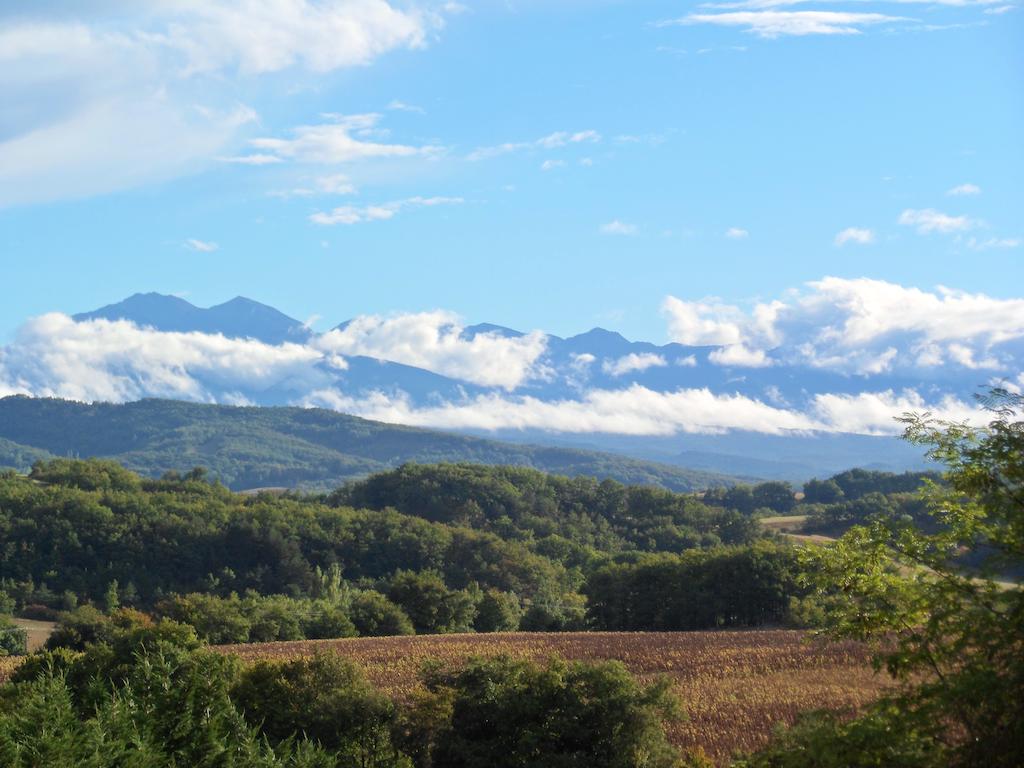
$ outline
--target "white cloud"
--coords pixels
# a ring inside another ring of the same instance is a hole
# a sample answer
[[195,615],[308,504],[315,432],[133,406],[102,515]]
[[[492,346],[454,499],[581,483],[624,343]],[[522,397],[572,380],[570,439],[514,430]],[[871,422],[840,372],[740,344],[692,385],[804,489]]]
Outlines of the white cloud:
[[468,155],[467,159],[471,161],[478,161],[512,153],[530,150],[549,150],[563,148],[575,144],[596,143],[601,141],[601,135],[594,129],[574,132],[559,131],[552,133],[533,141],[504,143],[499,145],[478,148]]
[[980,251],[992,249],[1007,249],[1020,247],[1023,241],[1019,238],[990,238],[983,240],[979,240],[973,237],[968,240],[967,244],[970,249]]
[[700,302],[689,302],[670,296],[663,301],[662,311],[669,319],[669,334],[672,340],[682,344],[696,346],[738,344],[742,337],[741,324],[745,323],[745,317],[739,309],[718,303]]
[[308,197],[316,195],[354,195],[358,190],[350,177],[344,174],[332,174],[313,178],[310,186],[298,187],[288,190],[276,191],[269,193],[273,196],[285,198],[294,197]]
[[306,0],[239,0],[235,1],[185,0],[172,6],[168,27],[157,39],[183,55],[186,73],[213,72],[234,68],[245,74],[262,74],[300,66],[314,72],[326,72],[342,68],[366,65],[381,55],[395,49],[423,47],[430,30],[440,23],[440,18],[415,11],[403,11],[382,0],[328,0],[321,2]]
[[[46,315],[24,323],[11,344],[0,349],[0,392],[119,402],[153,396],[226,403],[260,402],[270,391],[294,403],[323,405],[386,421],[432,427],[490,429],[529,428],[563,432],[603,432],[640,435],[669,435],[683,432],[712,433],[738,429],[775,434],[810,431],[894,434],[900,430],[893,418],[906,411],[929,411],[941,418],[978,418],[977,409],[947,395],[929,400],[914,390],[811,393],[800,406],[790,405],[777,389],[764,388],[770,403],[746,394],[682,388],[661,393],[635,384],[625,388],[583,390],[577,395],[548,401],[511,392],[544,373],[547,336],[537,331],[518,338],[485,333],[467,337],[462,321],[448,312],[433,312],[388,317],[361,317],[306,344],[272,345],[211,334],[160,332],[123,321],[75,321],[61,314]],[[337,373],[347,370],[350,355],[364,355],[412,365],[483,386],[502,388],[509,391],[416,404],[404,393],[354,393],[338,390]],[[948,323],[968,326],[984,314],[993,315],[986,328],[1008,316],[1006,303],[967,294],[914,294],[895,286],[914,313],[935,317],[933,299],[949,310]],[[932,363],[954,362],[976,370],[987,370],[998,361],[978,353],[969,331],[951,340],[946,332],[932,332],[919,353],[933,355]],[[843,291],[854,291],[862,301],[880,286],[829,285],[821,281],[810,296],[796,296],[788,307],[803,314],[804,324],[828,319],[815,313],[816,303],[842,305]],[[640,355],[609,362],[625,371],[666,364],[656,356]],[[1024,336],[1024,308],[1015,303],[1008,325]],[[585,353],[571,363],[583,376],[597,359]],[[779,309],[787,334],[798,323]],[[893,345],[872,353],[881,366]],[[841,326],[826,322],[822,330],[826,335]],[[738,355],[736,344],[719,351]]]
[[775,361],[869,375],[899,368],[908,369],[940,365],[947,360],[969,368],[966,357],[949,346],[958,344],[970,350],[973,361],[984,360],[986,367],[1014,368],[1013,358],[1000,352],[1000,345],[1024,338],[1024,299],[1001,299],[942,288],[930,292],[877,280],[828,277],[806,285],[806,290],[791,293],[785,301],[762,302],[746,313],[739,307],[712,302],[688,302],[669,296],[662,306],[668,320],[670,337],[683,344],[724,346],[714,354],[713,362],[737,364],[745,358],[755,363],[767,361],[754,353],[771,351]]
[[314,223],[327,226],[332,225],[350,225],[375,221],[389,220],[402,210],[412,208],[431,207],[462,204],[465,199],[458,197],[414,197],[376,205],[360,206],[343,206],[337,207],[327,212],[316,212],[308,218]]
[[[729,0],[724,2],[703,3],[701,7],[712,9],[740,9],[761,10],[799,5],[815,2],[818,0]],[[962,7],[977,6],[987,6],[1000,0],[891,0],[898,4],[915,4],[924,3],[929,5]],[[871,0],[852,0],[856,2],[868,2]]]
[[236,151],[246,127],[257,119],[254,110],[238,102],[238,73],[249,76],[298,66],[316,72],[366,64],[390,50],[422,46],[443,21],[437,14],[396,8],[383,0],[239,0],[185,0],[150,4],[63,4],[55,9],[27,5],[19,13],[0,20],[0,93],[4,93],[5,121],[0,148],[0,206],[89,197],[200,172],[220,157],[229,163],[268,164],[282,159],[278,153],[263,152],[239,156]]
[[617,219],[605,224],[600,227],[600,233],[607,235],[621,235],[628,236],[636,234],[638,230],[636,226],[632,224],[626,223]]
[[541,171],[549,171],[558,168],[565,167],[567,163],[563,160],[553,160],[549,159],[544,161],[541,165]]
[[691,25],[702,24],[743,27],[748,32],[764,38],[775,38],[783,36],[826,35],[859,35],[864,27],[910,21],[906,18],[875,13],[864,13],[829,11],[788,11],[758,10],[728,12],[709,14],[691,14],[681,18],[660,22],[658,26]]
[[126,321],[97,320],[77,323],[65,315],[54,313],[35,318],[22,326],[14,340],[0,355],[0,381],[7,381],[9,388],[41,396],[51,396],[83,401],[129,401],[152,396],[213,402],[226,392],[259,392],[276,385],[292,390],[296,397],[312,388],[325,385],[331,380],[314,365],[322,358],[321,352],[295,344],[274,346],[251,340],[229,339],[219,335],[196,333],[166,333],[139,327]]
[[745,239],[749,237],[749,233],[746,229],[734,227],[728,229],[725,233],[725,237],[732,239]]
[[400,111],[421,114],[426,114],[426,110],[421,107],[403,102],[403,101],[395,99],[389,103],[387,109],[394,111]]
[[848,243],[853,243],[863,245],[873,244],[875,237],[871,229],[853,227],[849,227],[839,232],[836,236],[834,242],[836,246],[840,247]]
[[914,390],[905,390],[898,393],[888,390],[881,392],[866,392],[853,395],[841,394],[818,394],[814,398],[809,412],[827,427],[828,431],[835,432],[879,435],[894,434],[900,431],[893,419],[910,412],[922,413],[928,412],[936,418],[954,421],[973,421],[976,425],[985,421],[985,415],[977,409],[949,396],[943,397],[937,402],[928,402]]
[[330,123],[297,127],[292,131],[293,137],[288,139],[274,138],[258,138],[250,140],[249,144],[259,152],[251,157],[264,157],[268,155],[284,160],[321,164],[341,164],[370,159],[399,158],[436,154],[441,148],[434,146],[415,146],[374,141],[363,138],[373,136],[381,116],[375,113],[352,115],[335,115]]
[[684,357],[678,358],[675,361],[675,365],[681,367],[696,367],[698,363],[695,355],[691,354]]
[[234,164],[257,166],[275,164],[283,162],[282,158],[275,155],[265,154],[249,154],[251,155],[231,156],[220,158],[222,162]]
[[747,348],[743,343],[725,346],[712,351],[709,355],[709,361],[717,365],[728,367],[743,367],[760,368],[772,365],[772,361],[766,354],[764,350]]
[[463,335],[464,326],[456,315],[445,311],[399,315],[391,317],[360,316],[341,329],[333,329],[314,342],[318,348],[340,355],[365,355],[421,368],[481,385],[514,388],[535,375],[535,367],[546,348],[546,336],[538,331],[519,337],[506,337],[493,333],[480,333],[467,340]]
[[950,196],[972,196],[981,194],[981,188],[974,184],[970,183],[966,183],[953,187],[945,193]]
[[185,241],[185,247],[191,250],[206,253],[216,252],[219,248],[217,243],[199,240],[199,239],[190,238]]
[[653,367],[667,367],[667,362],[663,356],[652,353],[631,353],[617,359],[603,361],[602,370],[611,376],[618,377],[630,373],[641,372]]
[[538,429],[555,432],[586,433],[612,433],[636,435],[672,435],[680,432],[717,433],[732,429],[748,429],[775,434],[813,429],[821,426],[816,420],[799,413],[776,408],[740,395],[717,395],[706,389],[689,389],[663,394],[635,384],[627,388],[615,390],[590,390],[577,399],[548,402],[532,397],[484,395],[461,402],[448,402],[435,406],[417,407],[406,398],[378,394],[368,398],[352,398],[333,390],[314,392],[304,404],[324,406],[384,421],[435,428],[512,429]]
[[977,222],[966,216],[952,216],[933,209],[906,209],[901,214],[898,220],[902,225],[915,227],[919,234],[925,234],[938,233],[947,234],[967,231],[977,226]]
[[657,392],[635,383],[627,388],[612,390],[589,390],[579,398],[548,402],[530,396],[486,395],[419,408],[406,397],[376,393],[368,397],[354,398],[330,388],[314,392],[303,401],[305,405],[327,407],[382,421],[426,427],[456,429],[532,429],[570,433],[604,433],[665,436],[683,433],[720,433],[730,430],[745,430],[770,434],[821,432],[842,432],[875,435],[893,435],[902,431],[895,419],[908,411],[929,412],[939,418],[982,421],[985,415],[951,396],[930,403],[913,390],[868,392],[852,395],[827,393],[814,397],[806,411],[770,404],[739,394],[716,394],[705,388]]

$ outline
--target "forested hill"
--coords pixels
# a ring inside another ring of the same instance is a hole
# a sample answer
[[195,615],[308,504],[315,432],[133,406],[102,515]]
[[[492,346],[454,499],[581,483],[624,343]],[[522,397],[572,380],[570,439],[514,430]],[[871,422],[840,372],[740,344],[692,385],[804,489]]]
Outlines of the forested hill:
[[523,466],[568,476],[585,475],[628,483],[658,485],[678,492],[733,484],[732,477],[592,451],[523,445],[375,422],[327,410],[286,407],[237,407],[164,400],[146,400],[125,404],[91,404],[16,396],[0,399],[0,465],[25,471],[35,460],[47,457],[108,457],[141,474],[152,477],[202,466],[233,490],[272,487],[333,489],[346,481],[406,463],[463,462]]

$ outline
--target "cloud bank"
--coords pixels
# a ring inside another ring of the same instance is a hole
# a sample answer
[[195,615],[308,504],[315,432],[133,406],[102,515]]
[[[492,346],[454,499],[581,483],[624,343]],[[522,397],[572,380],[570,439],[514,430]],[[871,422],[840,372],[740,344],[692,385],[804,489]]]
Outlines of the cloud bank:
[[1017,362],[1004,346],[1009,342],[1024,339],[1024,299],[1001,299],[941,287],[929,292],[879,280],[828,277],[808,284],[783,301],[760,302],[748,310],[714,300],[686,301],[669,296],[662,306],[674,341],[688,345],[722,345],[717,361],[743,366],[745,356],[753,367],[764,365],[769,357],[779,362],[865,375],[896,369],[930,369],[953,363],[968,368],[988,368],[1014,372]]

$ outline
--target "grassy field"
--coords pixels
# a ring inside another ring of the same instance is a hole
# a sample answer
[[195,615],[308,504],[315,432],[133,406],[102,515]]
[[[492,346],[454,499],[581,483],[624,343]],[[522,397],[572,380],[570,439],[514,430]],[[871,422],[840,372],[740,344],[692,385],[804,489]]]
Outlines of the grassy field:
[[33,651],[41,649],[55,628],[57,623],[46,621],[40,621],[28,619],[16,618],[12,622],[17,626],[27,631],[27,642],[29,651]]
[[873,673],[863,649],[851,644],[820,644],[803,632],[776,630],[673,633],[519,633],[484,635],[456,635],[309,641],[218,647],[219,651],[251,660],[268,658],[287,659],[323,651],[337,652],[363,665],[370,679],[398,701],[408,698],[418,686],[417,674],[425,660],[439,659],[454,666],[470,657],[504,654],[519,658],[544,659],[555,655],[575,660],[620,660],[642,680],[668,675],[683,703],[687,718],[669,729],[673,742],[682,748],[703,748],[710,756],[721,759],[738,750],[751,750],[765,743],[777,723],[791,723],[799,712],[819,708],[849,712],[878,696],[886,679]]

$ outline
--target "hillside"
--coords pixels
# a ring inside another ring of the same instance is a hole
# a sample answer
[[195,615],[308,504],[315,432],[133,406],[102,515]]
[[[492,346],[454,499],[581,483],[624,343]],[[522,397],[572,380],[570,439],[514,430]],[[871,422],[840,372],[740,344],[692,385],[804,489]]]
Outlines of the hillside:
[[157,477],[168,471],[185,471],[200,465],[235,491],[263,487],[333,488],[348,480],[402,464],[451,461],[523,466],[569,476],[585,475],[632,484],[652,484],[680,492],[733,484],[733,477],[592,451],[516,444],[382,423],[325,410],[288,407],[239,407],[160,400],[146,400],[125,404],[91,404],[16,396],[0,399],[0,465],[23,470],[45,456],[108,457],[143,475]]

